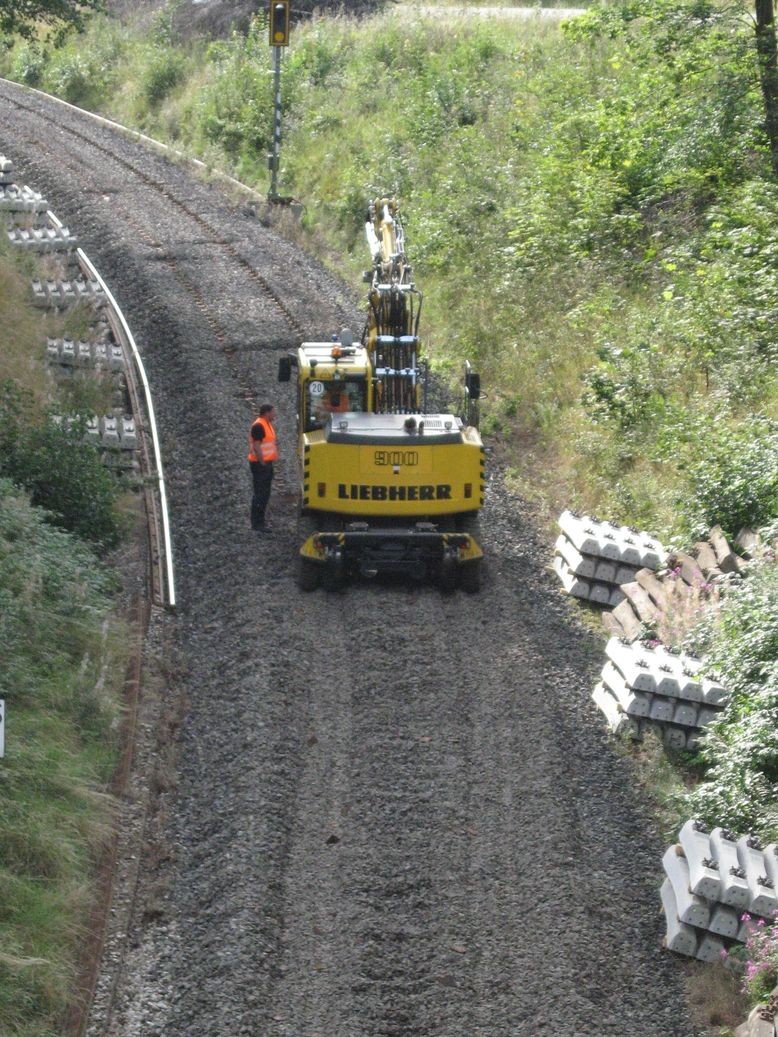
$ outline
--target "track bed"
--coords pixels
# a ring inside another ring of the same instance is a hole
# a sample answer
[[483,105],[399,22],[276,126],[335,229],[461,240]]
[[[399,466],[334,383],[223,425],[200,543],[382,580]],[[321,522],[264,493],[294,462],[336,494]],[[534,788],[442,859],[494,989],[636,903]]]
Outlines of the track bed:
[[[481,523],[490,576],[480,594],[445,596],[432,586],[356,585],[342,594],[301,594],[293,579],[298,536],[293,488],[293,405],[274,387],[278,353],[360,319],[344,288],[240,207],[139,146],[53,104],[0,84],[0,137],[21,178],[47,194],[59,215],[74,227],[124,308],[144,353],[160,422],[169,485],[179,592],[178,652],[184,666],[188,708],[180,738],[176,796],[162,824],[166,851],[146,860],[128,934],[113,934],[90,1030],[91,1037],[414,1037],[690,1037],[679,965],[662,954],[657,881],[662,850],[625,761],[609,748],[589,695],[603,647],[574,627],[546,569],[547,555],[522,507],[492,478]],[[248,530],[250,488],[244,448],[252,406],[268,398],[277,403],[282,464],[271,504],[272,536],[258,539]]]

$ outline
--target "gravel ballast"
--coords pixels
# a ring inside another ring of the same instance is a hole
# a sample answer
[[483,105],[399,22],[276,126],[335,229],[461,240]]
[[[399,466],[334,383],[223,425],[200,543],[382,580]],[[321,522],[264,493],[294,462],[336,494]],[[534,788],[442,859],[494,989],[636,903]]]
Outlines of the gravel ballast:
[[[361,331],[359,297],[221,193],[127,139],[17,87],[0,83],[0,149],[13,160],[18,179],[46,195],[94,261],[125,311],[146,362],[160,426],[171,508],[179,603],[175,637],[187,705],[179,737],[175,799],[166,801],[162,832],[167,852],[147,856],[125,947],[109,944],[90,1037],[524,1037],[695,1037],[683,993],[684,968],[661,949],[661,844],[628,762],[611,749],[589,693],[604,651],[602,643],[576,626],[548,568],[550,549],[533,531],[529,510],[491,475],[482,523],[488,574],[481,594],[444,596],[435,588],[356,584],[341,594],[300,594],[293,579],[297,545],[293,391],[276,383],[278,358],[300,340],[282,309],[246,270],[253,267],[289,309],[308,338],[327,338],[346,323]],[[251,401],[277,403],[282,460],[268,514],[274,535],[259,538],[249,530],[250,479],[245,457]]]

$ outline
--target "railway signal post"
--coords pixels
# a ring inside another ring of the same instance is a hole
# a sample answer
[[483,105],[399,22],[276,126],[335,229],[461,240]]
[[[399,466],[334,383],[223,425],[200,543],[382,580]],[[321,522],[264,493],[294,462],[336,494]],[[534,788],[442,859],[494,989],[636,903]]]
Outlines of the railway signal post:
[[290,0],[269,0],[269,42],[273,49],[274,96],[273,149],[267,161],[271,172],[271,184],[268,198],[271,202],[278,200],[277,183],[278,170],[280,162],[281,132],[281,58],[282,48],[289,45],[290,23]]

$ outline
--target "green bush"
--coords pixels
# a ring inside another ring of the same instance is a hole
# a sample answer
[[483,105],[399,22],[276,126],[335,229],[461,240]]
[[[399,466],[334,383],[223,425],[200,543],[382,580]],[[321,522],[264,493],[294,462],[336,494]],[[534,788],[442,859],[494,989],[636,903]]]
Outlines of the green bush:
[[684,508],[702,531],[714,524],[720,524],[732,538],[744,527],[758,527],[773,519],[778,513],[778,424],[752,417],[735,430],[727,422],[711,426],[710,432],[699,445],[697,458],[690,471],[691,497]]
[[721,719],[708,727],[701,754],[708,769],[701,784],[685,798],[688,811],[713,825],[722,825],[739,832],[748,831],[759,833],[769,840],[778,838],[778,563],[768,562],[752,569],[747,579],[728,592],[717,612],[712,612],[695,634],[693,647],[706,654],[706,661],[733,695]]
[[45,82],[48,89],[71,103],[81,106],[88,106],[93,97],[98,93],[99,84],[95,80],[94,70],[82,56],[74,53],[67,53],[55,59],[46,76]]
[[17,51],[12,68],[12,74],[15,79],[32,87],[39,87],[42,83],[48,59],[47,53],[36,43],[30,43],[22,46]]
[[158,108],[161,103],[170,93],[177,86],[183,81],[186,71],[186,61],[185,56],[171,48],[155,47],[150,53],[148,61],[143,69],[140,90],[145,105],[152,109]]
[[200,92],[193,107],[195,120],[194,137],[201,145],[219,147],[236,169],[248,172],[262,164],[272,140],[272,80],[267,74],[267,49],[255,20],[252,31],[246,38],[235,34],[226,42],[212,45],[207,53],[211,63],[211,75]]
[[76,417],[63,424],[48,418],[43,424],[29,424],[25,419],[26,397],[10,382],[6,382],[0,393],[0,474],[30,491],[32,503],[48,510],[52,521],[92,542],[102,551],[114,546],[120,536],[114,505],[117,495],[116,480],[102,464],[95,448],[83,442],[85,419]]

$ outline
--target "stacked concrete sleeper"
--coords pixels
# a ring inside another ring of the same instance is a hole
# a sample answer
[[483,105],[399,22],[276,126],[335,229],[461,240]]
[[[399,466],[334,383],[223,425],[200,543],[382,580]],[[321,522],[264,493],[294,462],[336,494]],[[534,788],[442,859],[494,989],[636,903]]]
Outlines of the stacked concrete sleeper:
[[592,697],[605,716],[612,733],[639,739],[647,730],[654,729],[670,748],[694,748],[703,729],[721,713],[729,696],[721,684],[700,674],[702,662],[696,657],[655,644],[639,641],[634,642],[613,637],[606,644],[607,660]]
[[645,532],[607,522],[602,522],[585,515],[581,516],[566,509],[557,522],[562,531],[555,544],[554,568],[568,594],[607,607],[619,604],[625,597],[620,585],[634,580],[637,572],[644,567],[656,571],[666,561],[667,553],[658,541]]
[[[134,418],[128,411],[127,387],[123,375],[125,360],[121,346],[114,340],[109,325],[101,314],[108,301],[101,287],[96,281],[85,279],[79,269],[75,277],[61,280],[33,280],[32,285],[32,301],[43,308],[61,310],[80,302],[89,305],[95,314],[96,341],[84,342],[49,338],[46,343],[46,358],[59,377],[70,376],[78,369],[90,369],[96,373],[109,373],[114,380],[115,412],[89,418],[84,439],[99,448],[105,464],[121,469],[139,470],[135,453],[138,447],[137,431]],[[25,185],[14,183],[12,164],[5,156],[0,156],[0,214],[5,218],[7,238],[11,244],[24,250],[62,256],[65,269],[71,264],[78,240],[66,227],[53,227],[47,219],[48,203],[45,198]],[[18,226],[20,220],[28,225]]]
[[706,961],[720,960],[723,952],[736,943],[745,943],[751,926],[763,919],[773,921],[778,910],[778,844],[773,843],[764,848],[755,837],[748,835],[737,837],[719,826],[710,831],[698,821],[690,820],[681,829],[678,845],[669,847],[662,860],[666,876],[660,891],[667,926],[666,947],[676,953]]

